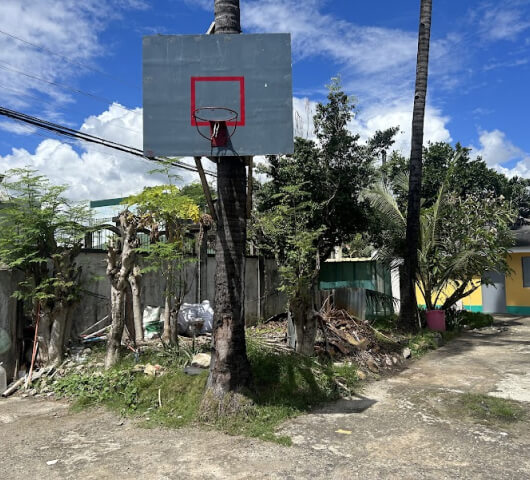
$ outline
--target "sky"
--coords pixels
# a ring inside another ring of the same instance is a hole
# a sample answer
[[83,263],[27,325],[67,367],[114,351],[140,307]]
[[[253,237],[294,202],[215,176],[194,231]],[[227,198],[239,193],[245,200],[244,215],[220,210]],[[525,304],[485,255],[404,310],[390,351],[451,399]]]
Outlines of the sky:
[[[213,20],[213,0],[33,0],[2,0],[0,7],[0,105],[137,148],[142,148],[142,36],[155,34],[204,34]],[[317,102],[326,101],[326,85],[339,74],[345,91],[356,99],[357,114],[349,127],[367,140],[376,130],[400,126],[395,148],[408,157],[409,152],[420,0],[366,2],[347,0],[241,0],[243,33],[265,33],[288,32],[292,34],[293,60],[293,103],[300,125],[296,132],[308,134],[307,119]],[[474,155],[481,155],[488,165],[510,176],[517,175],[530,178],[530,141],[528,117],[530,110],[530,0],[434,0],[431,42],[431,61],[424,141],[446,141],[472,147]],[[160,174],[148,173],[154,166],[147,161],[101,147],[67,141],[0,116],[0,171],[28,165],[38,169],[56,183],[70,185],[69,196],[78,201],[126,196],[164,180]],[[186,183],[197,179],[191,174],[183,171],[181,181]]]

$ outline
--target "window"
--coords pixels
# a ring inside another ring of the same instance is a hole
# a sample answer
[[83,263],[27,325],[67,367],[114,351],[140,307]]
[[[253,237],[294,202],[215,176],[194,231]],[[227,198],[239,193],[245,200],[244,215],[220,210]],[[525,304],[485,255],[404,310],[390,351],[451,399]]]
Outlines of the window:
[[530,288],[530,256],[526,257],[522,257],[523,282],[523,287],[528,288]]

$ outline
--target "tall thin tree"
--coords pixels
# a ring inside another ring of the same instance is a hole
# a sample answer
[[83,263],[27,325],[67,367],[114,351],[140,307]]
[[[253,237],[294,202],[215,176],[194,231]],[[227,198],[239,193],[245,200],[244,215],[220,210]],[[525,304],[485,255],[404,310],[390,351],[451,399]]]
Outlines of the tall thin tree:
[[415,330],[418,324],[417,319],[417,305],[415,291],[415,282],[417,269],[418,249],[420,230],[420,213],[422,174],[422,151],[423,145],[425,109],[427,90],[431,27],[432,7],[432,0],[421,0],[417,59],[416,80],[412,126],[409,188],[407,218],[406,241],[407,246],[402,271],[402,301],[400,322],[403,327],[409,330]]
[[[244,301],[246,230],[246,172],[244,159],[239,157],[217,157],[217,213],[215,299],[214,327],[212,347],[212,359],[206,391],[216,398],[221,400],[227,393],[237,392],[250,385],[251,377],[250,365],[246,355]],[[240,22],[240,0],[214,0],[215,16],[215,34],[237,34],[241,33]]]

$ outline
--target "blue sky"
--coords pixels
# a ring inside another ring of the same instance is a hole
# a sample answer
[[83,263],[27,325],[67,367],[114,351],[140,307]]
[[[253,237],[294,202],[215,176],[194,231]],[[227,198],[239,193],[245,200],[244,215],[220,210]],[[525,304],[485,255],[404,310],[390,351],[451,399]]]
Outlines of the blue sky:
[[[0,104],[117,141],[141,148],[141,38],[147,34],[203,34],[213,19],[213,0],[86,0],[82,3],[75,0],[3,0],[0,9],[0,74]],[[484,0],[434,0],[431,64],[425,140],[460,142],[482,155],[489,165],[511,175],[530,177],[530,138],[528,125],[530,70],[530,0],[506,0],[499,2]],[[398,125],[402,129],[395,146],[407,155],[409,149],[419,7],[419,0],[366,2],[346,0],[242,0],[242,25],[244,32],[291,32],[293,39],[293,68],[294,106],[303,119],[318,101],[324,100],[330,77],[340,74],[346,91],[357,98],[358,114],[350,127],[366,138],[376,130]],[[0,169],[33,164],[57,182],[70,184],[72,198],[89,199],[122,196],[161,180],[148,174],[150,166],[144,161],[96,147],[73,144],[0,118]],[[6,32],[44,48],[39,49],[7,36]],[[72,90],[81,90],[94,96],[81,95]],[[182,181],[193,179],[186,174]]]

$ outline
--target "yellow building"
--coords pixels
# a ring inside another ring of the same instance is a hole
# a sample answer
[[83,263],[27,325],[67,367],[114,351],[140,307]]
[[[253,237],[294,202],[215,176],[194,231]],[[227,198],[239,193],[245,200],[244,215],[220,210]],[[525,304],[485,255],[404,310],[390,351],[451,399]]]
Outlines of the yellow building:
[[[488,272],[484,275],[492,285],[483,285],[462,301],[462,308],[471,311],[490,313],[505,313],[517,315],[530,315],[530,226],[524,226],[515,231],[515,245],[511,250],[507,260],[511,273],[506,275],[495,272]],[[418,304],[424,306],[425,302],[421,293],[417,291]],[[443,294],[450,295],[454,289],[448,288]],[[443,303],[443,299],[437,303]]]
[[[462,309],[474,312],[482,312],[483,310],[482,287],[479,285],[477,289],[469,295],[458,302],[457,305]],[[437,302],[437,306],[440,307],[449,296],[454,293],[455,287],[451,285],[443,290]],[[423,308],[425,308],[425,300],[419,288],[416,288],[416,294],[418,305]],[[475,285],[480,284],[480,278],[476,278],[474,282]],[[436,296],[433,296],[432,301],[434,302]]]

